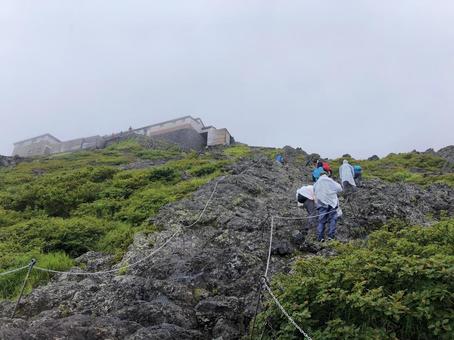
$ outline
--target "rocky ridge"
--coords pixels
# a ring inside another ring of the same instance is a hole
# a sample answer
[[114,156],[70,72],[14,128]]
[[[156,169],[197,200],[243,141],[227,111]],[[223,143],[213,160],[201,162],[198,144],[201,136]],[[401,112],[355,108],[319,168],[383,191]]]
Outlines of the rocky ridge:
[[[305,216],[305,212],[296,207],[294,193],[301,184],[310,180],[310,168],[301,168],[292,162],[283,167],[259,156],[254,161],[243,161],[231,167],[231,174],[220,181],[212,201],[199,223],[190,228],[184,227],[194,222],[214,189],[215,181],[204,186],[189,198],[164,207],[152,222],[163,230],[151,235],[137,234],[121,264],[132,263],[142,258],[161,245],[178,227],[184,230],[155,256],[135,267],[123,269],[118,265],[120,275],[87,276],[58,275],[47,285],[38,288],[22,300],[16,319],[8,319],[13,306],[12,302],[0,302],[0,339],[237,339],[247,334],[247,327],[254,314],[259,278],[263,274],[268,246],[270,220],[273,215],[290,217]],[[444,185],[435,185],[426,189],[410,184],[392,184],[377,180],[365,181],[363,187],[347,202],[342,198],[344,217],[339,226],[339,239],[346,240],[355,237],[365,237],[367,233],[393,218],[401,218],[415,224],[429,224],[443,212],[451,216],[454,212],[454,190]],[[314,241],[314,228],[305,221],[280,220],[276,225],[270,274],[287,271],[295,258],[309,254],[326,254],[328,250]],[[110,258],[105,255],[91,252],[77,259],[87,266],[87,270],[109,269]]]

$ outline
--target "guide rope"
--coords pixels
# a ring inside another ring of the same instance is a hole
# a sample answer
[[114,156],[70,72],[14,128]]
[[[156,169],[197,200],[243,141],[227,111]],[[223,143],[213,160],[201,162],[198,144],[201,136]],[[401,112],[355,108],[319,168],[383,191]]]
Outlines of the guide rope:
[[[312,340],[302,328],[300,327],[283,307],[279,301],[273,293],[267,282],[268,275],[271,261],[272,249],[273,240],[273,236],[275,228],[275,219],[292,220],[307,220],[313,218],[317,218],[329,214],[336,213],[336,211],[330,211],[320,214],[307,216],[305,217],[295,217],[273,216],[271,218],[270,234],[269,243],[268,254],[266,263],[265,272],[263,278],[263,286],[270,294],[276,304],[282,312],[301,334],[308,340]],[[254,319],[253,331],[255,326],[255,317]]]
[[269,286],[266,278],[264,276],[263,280],[263,284],[265,288],[281,311],[287,318],[296,329],[308,340],[312,340],[312,338],[300,327],[288,313],[282,305],[274,294]]
[[[100,275],[113,273],[118,272],[119,269],[113,269],[104,271],[92,272],[83,272],[61,271],[44,268],[38,266],[34,266],[35,270],[56,274],[64,274],[76,276],[91,275]],[[181,228],[180,228],[172,234],[161,246],[145,257],[140,260],[135,262],[131,264],[128,264],[119,268],[129,268],[141,263],[145,261],[154,255],[162,249],[174,238],[181,232]],[[205,213],[208,207],[211,202],[213,197],[217,190],[219,183],[225,180],[226,176],[221,176],[216,182],[213,190],[203,209],[196,220],[191,224],[184,227],[188,228],[192,227],[198,223],[201,219]],[[25,269],[29,267],[29,265],[21,267],[0,273],[0,276],[11,274]],[[238,174],[242,174],[248,172],[255,164],[255,162],[249,166]]]
[[18,268],[7,271],[0,273],[0,276],[2,276],[10,274],[21,271],[29,267],[29,265],[28,265]]
[[[57,274],[80,275],[100,275],[113,273],[118,272],[119,268],[104,271],[92,272],[82,272],[60,271],[35,266],[35,269],[43,272],[47,272]],[[161,250],[174,238],[182,231],[182,228],[178,228],[163,244],[146,256],[139,260],[130,264],[125,265],[120,267],[122,270],[125,269],[136,266],[141,263],[147,260],[153,256]],[[192,227],[198,223],[201,219],[205,213],[213,197],[217,190],[219,183],[225,179],[225,175],[216,181],[216,182],[213,190],[203,209],[196,220],[191,224],[184,227],[188,228]]]
[[[272,291],[268,283],[267,278],[271,261],[271,257],[275,219],[296,220],[306,220],[333,213],[332,211],[326,213],[304,217],[294,217],[272,216],[271,221],[269,246],[265,272],[263,279],[263,286],[268,292],[278,307],[296,329],[308,340],[312,340],[309,336],[294,320],[283,307]],[[27,268],[29,269],[23,283],[20,295],[11,317],[13,318],[22,296],[26,283],[33,268],[39,271],[57,274],[64,274],[77,276],[80,275],[103,275],[118,272],[118,268],[103,271],[91,272],[83,272],[61,271],[35,266],[36,261],[32,259],[32,262],[25,266],[0,273],[0,276],[2,276],[18,272]],[[139,260],[130,264],[127,264],[119,268],[124,269],[133,267],[149,259],[169,244],[171,240],[175,238],[183,230],[180,226],[167,240],[156,249],[146,256]],[[217,190],[219,183],[223,181],[227,177],[223,176],[216,181],[212,192],[204,207],[196,220],[192,223],[184,227],[188,228],[192,227],[198,223],[203,217]],[[245,173],[255,165],[253,163],[251,166],[240,172],[240,174]]]

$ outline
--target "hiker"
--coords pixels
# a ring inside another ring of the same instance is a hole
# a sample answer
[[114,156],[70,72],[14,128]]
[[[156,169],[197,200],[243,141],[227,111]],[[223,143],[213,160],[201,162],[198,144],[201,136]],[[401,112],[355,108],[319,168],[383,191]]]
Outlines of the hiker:
[[321,171],[325,171],[329,176],[330,178],[332,175],[332,170],[328,163],[321,160],[318,160],[313,163],[315,167],[313,171],[312,172],[312,179],[314,183],[317,181],[320,176]]
[[315,204],[314,199],[315,201],[313,186],[311,185],[304,185],[299,189],[297,190],[296,197],[299,204],[303,205],[307,212],[309,216],[314,216],[316,212]]
[[314,168],[312,172],[312,178],[314,184],[319,178],[320,176],[320,174],[323,170],[323,164],[319,159],[317,162],[317,160],[313,162],[314,166]]
[[357,187],[361,187],[362,181],[362,168],[359,164],[355,164],[353,168],[354,168],[354,179],[356,183]]
[[281,154],[277,154],[275,158],[276,163],[278,163],[280,165],[284,165],[284,158]]
[[353,166],[351,166],[347,160],[343,160],[343,164],[340,166],[339,170],[339,174],[344,192],[348,195],[353,192],[356,188],[356,184],[354,179],[354,175],[355,175]]
[[337,218],[337,210],[339,206],[339,202],[337,194],[342,191],[341,185],[328,177],[325,171],[322,171],[321,175],[317,182],[314,185],[314,192],[316,199],[316,204],[318,215],[319,215],[317,231],[317,238],[319,242],[324,242],[325,223],[329,225],[328,234],[328,240],[331,240],[335,238]]

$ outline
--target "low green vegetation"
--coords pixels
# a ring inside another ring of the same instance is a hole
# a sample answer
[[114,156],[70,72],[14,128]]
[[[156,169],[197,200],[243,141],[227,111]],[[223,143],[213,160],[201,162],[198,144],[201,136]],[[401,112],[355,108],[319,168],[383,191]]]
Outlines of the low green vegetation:
[[[356,161],[347,157],[351,164],[359,164],[363,167],[364,178],[378,178],[392,182],[408,182],[426,186],[431,184],[438,183],[454,186],[454,167],[445,160],[439,156],[427,153],[410,152],[410,153],[391,154],[379,160],[366,160]],[[342,163],[343,157],[332,162],[333,169],[336,175],[339,167]]]
[[[183,198],[204,184],[225,172],[225,166],[245,152],[245,147],[226,152],[227,156],[215,157],[208,152],[200,155],[193,152],[185,153],[174,147],[149,148],[138,140],[127,140],[102,150],[60,154],[23,162],[12,168],[0,168],[0,272],[25,265],[33,258],[37,258],[39,266],[63,271],[74,265],[73,259],[90,250],[105,252],[114,255],[114,260],[119,260],[130,244],[136,232],[153,232],[157,229],[148,220],[164,205]],[[17,295],[24,272],[0,277],[0,299]],[[47,274],[33,271],[30,281],[30,287],[48,279]],[[129,169],[131,165],[135,164],[137,168]]]
[[250,156],[252,154],[252,150],[249,146],[240,144],[239,145],[235,145],[224,150],[224,154],[231,158],[236,159],[236,160]]
[[[454,329],[454,219],[449,219],[430,227],[409,227],[404,224],[395,223],[371,234],[367,243],[353,242],[346,244],[333,243],[338,255],[331,257],[323,257],[319,256],[300,260],[296,263],[291,274],[278,276],[273,282],[272,286],[275,293],[285,308],[302,327],[315,339],[451,339]],[[264,332],[264,339],[301,339],[301,336],[282,314],[272,301],[268,300],[258,319],[260,333]]]

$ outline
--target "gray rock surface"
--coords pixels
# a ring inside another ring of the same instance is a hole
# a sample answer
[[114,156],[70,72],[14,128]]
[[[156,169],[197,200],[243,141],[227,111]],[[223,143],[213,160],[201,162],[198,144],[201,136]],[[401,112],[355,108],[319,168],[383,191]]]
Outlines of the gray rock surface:
[[14,166],[15,165],[21,161],[21,158],[16,156],[14,157],[4,156],[0,155],[0,167]]
[[374,155],[370,157],[367,159],[371,161],[377,160],[381,159],[376,155]]
[[449,163],[454,164],[454,145],[450,145],[439,150],[438,151],[436,154],[441,157],[447,160]]
[[[187,199],[165,206],[151,222],[162,228],[161,232],[149,235],[137,234],[123,260],[123,264],[138,261],[161,245],[179,227],[183,232],[170,241],[166,247],[149,259],[134,267],[118,271],[122,274],[82,277],[57,274],[51,282],[36,289],[22,300],[16,319],[7,319],[14,303],[5,301],[0,303],[0,339],[237,339],[247,334],[247,327],[255,312],[258,282],[264,270],[268,246],[271,216],[303,217],[307,214],[296,206],[295,192],[298,187],[310,181],[310,167],[304,168],[291,164],[280,166],[269,160],[259,159],[255,161],[243,161],[231,167],[231,174],[219,183],[217,192],[200,221],[194,227],[186,227],[196,220],[213,190],[215,182],[208,183]],[[341,198],[344,215],[338,226],[338,239],[347,240],[353,237],[366,237],[367,233],[393,218],[407,219],[410,223],[431,224],[443,210],[451,216],[454,212],[454,190],[440,184],[426,189],[414,185],[394,184],[374,180],[364,182],[364,186],[348,199]],[[305,222],[296,220],[276,220],[270,273],[287,272],[296,257],[317,254],[332,255],[331,251],[316,243],[314,227]],[[111,258],[91,251],[77,260],[89,270],[102,270],[109,267]]]

